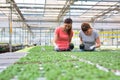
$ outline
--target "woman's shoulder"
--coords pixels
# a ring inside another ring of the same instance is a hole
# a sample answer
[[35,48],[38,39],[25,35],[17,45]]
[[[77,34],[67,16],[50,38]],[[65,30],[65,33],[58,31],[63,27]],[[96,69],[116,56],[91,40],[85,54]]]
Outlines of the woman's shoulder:
[[60,26],[55,28],[57,29],[55,30],[61,30],[63,28]]
[[61,27],[56,27],[55,30],[59,30],[60,28]]
[[79,30],[80,35],[82,33],[84,32],[81,30]]
[[63,29],[61,27],[57,27],[56,29],[55,27],[55,32],[59,32]]
[[96,35],[98,36],[99,34],[98,30],[94,29],[93,30],[93,35],[97,36]]
[[98,30],[94,29],[93,28],[93,33],[98,33]]

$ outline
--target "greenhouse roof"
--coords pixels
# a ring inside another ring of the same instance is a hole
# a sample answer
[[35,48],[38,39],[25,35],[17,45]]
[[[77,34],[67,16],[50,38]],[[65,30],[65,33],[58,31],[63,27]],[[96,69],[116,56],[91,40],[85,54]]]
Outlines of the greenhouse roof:
[[25,26],[29,28],[44,27],[50,28],[54,28],[61,24],[66,17],[70,17],[73,19],[74,23],[88,22],[95,23],[118,23],[116,24],[120,23],[120,19],[119,21],[120,15],[120,0],[0,0],[0,27],[5,27],[9,25],[5,23],[8,23],[9,21],[11,10],[10,8],[12,7],[12,19],[13,27],[20,27],[24,25]]

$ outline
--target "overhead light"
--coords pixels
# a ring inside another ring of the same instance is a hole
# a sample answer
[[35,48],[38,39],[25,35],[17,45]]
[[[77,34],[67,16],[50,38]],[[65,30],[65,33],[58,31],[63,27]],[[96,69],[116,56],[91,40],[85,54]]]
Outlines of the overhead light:
[[11,0],[6,0],[6,3],[11,3]]
[[118,14],[119,12],[120,11],[115,10],[111,12],[115,13],[113,14]]

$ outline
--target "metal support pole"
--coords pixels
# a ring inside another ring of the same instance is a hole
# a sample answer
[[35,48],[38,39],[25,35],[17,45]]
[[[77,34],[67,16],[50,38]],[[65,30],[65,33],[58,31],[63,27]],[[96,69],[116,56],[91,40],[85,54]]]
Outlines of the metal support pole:
[[10,2],[10,8],[9,21],[9,51],[12,52],[12,2]]
[[15,27],[14,29],[14,41],[15,45],[17,42],[17,33],[16,35],[17,32]]

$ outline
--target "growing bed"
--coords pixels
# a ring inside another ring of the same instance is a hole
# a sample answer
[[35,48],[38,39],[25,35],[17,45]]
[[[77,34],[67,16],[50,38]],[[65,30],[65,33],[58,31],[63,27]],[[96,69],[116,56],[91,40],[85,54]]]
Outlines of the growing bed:
[[49,46],[37,46],[35,47],[34,47],[27,52],[29,52],[27,56],[22,58],[17,62],[13,65],[12,65],[2,72],[0,74],[0,80],[22,80],[120,80],[120,55],[119,50],[111,51],[103,51],[85,52],[57,52],[53,51],[53,47]]

